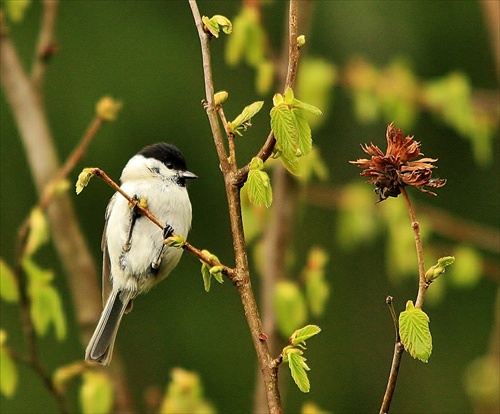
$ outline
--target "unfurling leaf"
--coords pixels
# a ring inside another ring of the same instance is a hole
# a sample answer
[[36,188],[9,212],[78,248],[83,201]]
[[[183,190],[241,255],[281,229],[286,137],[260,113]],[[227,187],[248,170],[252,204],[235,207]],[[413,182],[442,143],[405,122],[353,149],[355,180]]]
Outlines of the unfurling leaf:
[[76,194],[79,195],[88,184],[90,180],[95,174],[94,172],[95,168],[86,168],[82,170],[82,171],[79,175],[75,186],[76,188]]
[[279,331],[284,337],[288,337],[297,327],[303,325],[307,317],[307,309],[303,295],[298,286],[295,282],[287,281],[281,281],[276,284],[274,298],[274,307],[276,314],[277,323]]
[[293,380],[301,391],[305,393],[310,392],[310,383],[306,371],[309,371],[310,369],[305,362],[306,360],[302,355],[302,351],[296,348],[292,348],[284,357],[284,361],[288,362]]
[[437,264],[433,266],[426,272],[425,276],[426,282],[430,283],[440,276],[441,274],[445,273],[445,268],[453,263],[455,259],[455,258],[450,256],[448,257],[444,257],[439,259]]
[[165,245],[170,247],[181,248],[185,245],[185,240],[183,236],[181,235],[174,235],[176,236],[171,236],[164,240]]
[[45,215],[40,207],[35,207],[31,212],[29,220],[29,232],[26,244],[25,251],[25,255],[30,256],[35,252],[43,245],[48,241],[49,237],[48,223]]
[[18,287],[14,273],[8,264],[0,257],[0,298],[7,302],[14,303],[19,300],[19,292]]
[[219,33],[221,29],[226,34],[230,34],[232,31],[232,25],[231,21],[224,16],[220,15],[214,15],[211,19],[206,16],[202,16],[202,22],[204,23],[205,27],[213,36],[217,38],[219,37]]
[[80,389],[79,398],[83,414],[88,414],[99,413],[104,414],[112,411],[114,399],[114,391],[113,386],[108,376],[104,372],[86,371],[83,375],[83,383]]
[[264,101],[257,101],[245,107],[241,113],[231,122],[228,122],[228,127],[230,131],[234,134],[238,134],[238,135],[242,136],[240,130],[246,130],[251,124],[251,119],[259,112],[263,105]]
[[[206,292],[210,291],[212,276],[221,284],[223,283],[223,272],[222,274],[223,266],[212,266],[205,262],[201,260],[202,264],[201,270],[204,286]],[[204,255],[217,262],[220,263],[218,258],[207,250],[203,250],[202,252]]]
[[4,330],[0,330],[0,391],[5,397],[9,398],[13,396],[17,388],[18,380],[18,373],[16,365],[9,352],[5,345],[7,335]]
[[315,325],[308,325],[304,327],[295,331],[290,338],[290,343],[295,346],[296,345],[305,344],[305,341],[321,332],[321,328],[319,326]]
[[252,168],[252,165],[257,163],[253,160],[262,160],[254,157],[251,162],[251,166],[246,184],[248,197],[250,202],[255,205],[269,207],[272,203],[272,189],[269,177],[267,173],[259,168]]
[[408,301],[406,305],[406,310],[402,312],[399,317],[399,331],[402,342],[405,348],[411,356],[427,363],[432,351],[432,339],[429,327],[429,318],[427,314],[419,308],[415,308],[412,301]]

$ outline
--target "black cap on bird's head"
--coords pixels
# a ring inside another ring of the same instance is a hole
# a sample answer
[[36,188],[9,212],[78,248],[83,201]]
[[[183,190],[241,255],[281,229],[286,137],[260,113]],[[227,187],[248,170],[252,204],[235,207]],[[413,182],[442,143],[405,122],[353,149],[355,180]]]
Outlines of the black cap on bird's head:
[[167,168],[176,170],[182,172],[182,178],[187,179],[191,179],[198,178],[195,174],[187,170],[186,161],[181,151],[174,145],[161,142],[163,143],[158,143],[144,147],[138,154],[146,158],[153,158],[163,163]]

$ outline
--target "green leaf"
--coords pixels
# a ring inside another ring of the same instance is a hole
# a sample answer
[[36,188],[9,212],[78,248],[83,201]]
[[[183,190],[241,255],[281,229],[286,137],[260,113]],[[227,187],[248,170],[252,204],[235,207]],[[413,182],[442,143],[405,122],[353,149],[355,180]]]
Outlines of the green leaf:
[[27,275],[29,281],[28,290],[31,300],[31,304],[30,313],[36,333],[42,336],[46,334],[50,325],[54,326],[57,339],[62,341],[66,336],[66,322],[61,299],[56,289],[52,286],[51,282],[53,279],[53,272],[50,270],[43,269],[30,259],[26,258],[23,261],[23,268]]
[[92,414],[97,413],[104,414],[112,411],[114,400],[114,390],[111,381],[105,373],[93,371],[87,371],[82,374],[83,379],[83,383],[80,389],[79,395],[80,405],[84,414]]
[[26,244],[25,250],[25,254],[29,256],[33,255],[38,249],[48,241],[49,237],[49,232],[47,220],[45,215],[39,207],[35,207],[31,212],[29,221],[30,225],[29,232]]
[[246,130],[251,124],[251,120],[261,109],[265,101],[257,101],[245,107],[241,113],[231,122],[228,123],[229,128],[232,133],[235,133],[241,136],[242,135],[238,130]]
[[406,305],[406,310],[402,312],[399,317],[399,328],[401,340],[405,348],[413,358],[415,358],[427,363],[432,351],[432,339],[429,327],[429,318],[426,313],[419,308],[415,308],[412,301],[408,301]]
[[304,327],[295,331],[290,338],[290,343],[295,346],[300,344],[305,343],[306,340],[316,335],[320,332],[321,332],[321,328],[319,326],[315,325],[308,325]]
[[271,187],[271,181],[268,176],[266,172],[259,169],[254,169],[250,168],[250,172],[248,174],[248,179],[245,185],[247,186],[248,199],[249,199],[251,203],[257,206],[263,206],[268,207],[272,204],[273,200],[273,191]]
[[6,8],[6,12],[9,17],[13,22],[18,23],[22,21],[28,7],[31,3],[31,0],[4,0],[3,2]]
[[210,272],[210,266],[205,263],[202,263],[201,270],[204,286],[205,291],[208,292],[210,291],[212,275]]
[[16,365],[10,354],[5,346],[6,338],[7,335],[5,331],[0,330],[0,391],[5,397],[9,398],[13,396],[17,388],[18,380],[18,373]]
[[297,134],[297,139],[298,149],[300,152],[301,157],[310,153],[312,149],[312,137],[311,130],[309,126],[308,122],[305,117],[302,109],[294,108],[291,110],[294,117]]
[[259,95],[263,95],[267,94],[270,90],[273,84],[275,71],[274,70],[274,66],[271,61],[263,60],[257,67],[257,72],[256,76],[255,83],[256,90]]
[[303,295],[298,286],[295,282],[287,281],[281,281],[276,284],[274,296],[274,305],[279,332],[285,337],[289,336],[291,332],[294,332],[297,327],[303,325],[307,317],[307,309]]
[[76,195],[80,194],[90,181],[90,180],[95,174],[94,172],[95,168],[86,168],[82,170],[82,171],[79,175],[77,181],[75,185],[76,189]]
[[215,278],[218,283],[222,284],[223,282],[223,266],[213,266],[209,271],[211,275]]
[[300,390],[304,393],[310,392],[310,384],[308,376],[306,371],[310,370],[306,363],[305,364],[306,359],[302,356],[302,352],[290,352],[288,355],[288,361],[291,372],[292,377],[294,381]]
[[271,119],[271,126],[278,144],[280,152],[288,159],[297,157],[297,139],[298,131],[297,133],[295,118],[290,108],[285,105],[280,105],[272,108],[270,113]]
[[210,18],[206,16],[202,16],[202,22],[204,23],[205,27],[213,36],[217,38],[219,37],[219,33],[221,29],[226,34],[230,34],[232,31],[232,25],[231,21],[224,16],[220,15],[215,15]]
[[19,299],[19,292],[18,287],[15,276],[12,270],[4,260],[0,257],[0,296],[4,301],[12,303],[16,303]]

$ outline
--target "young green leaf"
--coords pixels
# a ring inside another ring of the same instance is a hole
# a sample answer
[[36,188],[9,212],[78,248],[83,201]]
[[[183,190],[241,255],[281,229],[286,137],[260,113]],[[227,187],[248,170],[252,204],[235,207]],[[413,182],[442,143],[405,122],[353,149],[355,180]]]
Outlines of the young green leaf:
[[298,134],[295,119],[291,110],[287,105],[279,105],[272,108],[270,113],[271,119],[271,127],[273,131],[281,153],[288,159],[297,157],[297,136]]
[[31,298],[31,303],[30,314],[36,332],[42,336],[46,334],[50,325],[53,324],[56,332],[56,336],[58,340],[64,339],[66,335],[66,322],[61,300],[57,291],[51,284],[53,277],[53,272],[42,268],[29,258],[23,259],[23,268],[29,279],[28,292]]
[[308,339],[316,335],[320,332],[321,332],[321,328],[319,326],[315,325],[308,325],[304,327],[295,331],[290,338],[289,342],[293,345],[298,345],[304,343]]
[[266,172],[259,169],[253,169],[251,168],[248,175],[247,184],[246,182],[248,197],[251,203],[258,206],[264,206],[268,208],[272,203],[272,189],[269,176]]
[[291,111],[294,118],[297,134],[297,139],[298,149],[300,152],[301,157],[310,153],[312,149],[312,137],[311,130],[302,110],[298,108],[293,108]]
[[297,352],[290,352],[288,355],[288,361],[291,372],[292,377],[294,381],[300,390],[304,393],[310,392],[310,384],[308,376],[306,371],[310,370],[310,369],[305,362],[306,360],[302,355],[301,351],[297,349],[293,349],[293,351],[299,351]]
[[86,168],[82,170],[82,171],[79,175],[77,181],[75,185],[76,189],[76,194],[79,195],[88,184],[90,180],[94,175],[94,168]]
[[251,120],[261,109],[265,101],[257,101],[245,107],[241,113],[232,121],[228,123],[228,127],[231,132],[238,135],[242,136],[240,130],[246,130],[251,124]]
[[411,356],[427,363],[432,351],[432,339],[429,327],[429,318],[427,314],[419,308],[415,308],[412,301],[408,301],[406,305],[406,310],[402,312],[399,317],[399,328],[401,340],[405,348]]
[[210,272],[210,266],[205,263],[202,263],[201,270],[204,286],[205,291],[208,292],[210,291],[212,275]]
[[25,255],[30,256],[35,252],[43,245],[48,241],[49,237],[49,233],[47,220],[45,215],[38,206],[31,211],[29,220],[30,224],[29,232],[26,244],[25,251]]
[[426,281],[429,283],[438,278],[441,274],[445,273],[445,268],[450,265],[454,262],[455,258],[450,256],[451,257],[444,257],[439,259],[436,265],[433,266],[426,272],[425,277]]
[[0,257],[0,296],[3,300],[7,302],[14,303],[19,300],[19,292],[17,283],[14,274],[12,270],[4,260]]
[[90,370],[83,373],[83,383],[80,389],[79,395],[80,405],[84,414],[102,413],[103,414],[111,412],[114,400],[114,392],[112,384],[108,376],[104,372],[90,371]]
[[13,396],[17,388],[18,380],[18,374],[17,367],[6,347],[5,344],[7,338],[7,334],[4,330],[0,330],[0,391],[5,397],[9,398]]
[[274,296],[274,307],[276,314],[277,324],[279,331],[283,336],[287,337],[299,326],[303,325],[307,317],[307,309],[303,295],[296,283],[291,281],[281,281],[276,284]]

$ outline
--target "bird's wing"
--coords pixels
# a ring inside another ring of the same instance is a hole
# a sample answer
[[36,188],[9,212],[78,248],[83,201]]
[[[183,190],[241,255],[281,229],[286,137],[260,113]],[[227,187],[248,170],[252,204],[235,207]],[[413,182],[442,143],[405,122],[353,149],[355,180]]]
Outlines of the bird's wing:
[[102,296],[103,306],[105,306],[107,302],[112,289],[111,270],[111,264],[108,251],[106,238],[108,219],[111,211],[115,201],[116,193],[110,200],[106,209],[105,218],[105,223],[101,243],[101,249],[103,253],[102,276]]

